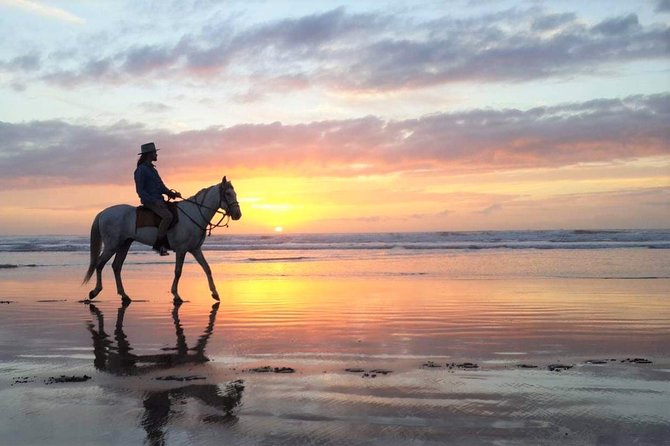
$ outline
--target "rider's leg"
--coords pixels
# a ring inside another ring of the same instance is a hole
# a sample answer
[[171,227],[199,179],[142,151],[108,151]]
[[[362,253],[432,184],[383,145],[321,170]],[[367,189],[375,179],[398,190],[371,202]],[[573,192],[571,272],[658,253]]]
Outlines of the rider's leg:
[[168,229],[173,219],[173,216],[164,201],[159,201],[145,206],[147,206],[161,218],[161,221],[158,228],[157,238],[153,247],[163,255],[167,254],[167,250],[165,248],[165,242]]

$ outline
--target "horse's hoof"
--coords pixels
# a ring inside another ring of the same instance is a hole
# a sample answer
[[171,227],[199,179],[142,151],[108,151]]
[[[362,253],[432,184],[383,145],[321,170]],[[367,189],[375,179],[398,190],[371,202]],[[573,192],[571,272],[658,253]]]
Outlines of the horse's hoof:
[[220,300],[219,296],[217,292],[213,292],[212,294],[212,298],[217,301],[221,301]]
[[122,305],[125,306],[130,305],[128,304],[132,303],[132,299],[128,296],[127,295],[123,295],[121,301],[122,301]]
[[99,294],[93,290],[89,292],[89,295],[88,300],[92,300]]
[[177,306],[181,305],[184,301],[179,297],[174,297],[173,302],[174,305]]

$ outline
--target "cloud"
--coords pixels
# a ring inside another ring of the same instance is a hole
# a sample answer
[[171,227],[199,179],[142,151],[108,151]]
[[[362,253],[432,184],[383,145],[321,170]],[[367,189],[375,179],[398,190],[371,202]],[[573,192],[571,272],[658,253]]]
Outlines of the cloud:
[[307,89],[310,85],[310,80],[304,76],[300,75],[285,75],[287,76],[270,77],[260,76],[256,78],[252,77],[251,87],[245,93],[233,95],[234,100],[241,103],[250,103],[259,101],[265,98],[269,93],[280,91],[295,91]]
[[121,122],[113,126],[102,128],[90,126],[68,124],[61,121],[40,121],[36,122],[16,124],[0,122],[0,136],[5,143],[0,151],[0,174],[3,178],[0,182],[26,188],[70,184],[105,184],[120,183],[130,174],[118,171],[124,159],[132,159],[133,155],[131,147],[139,146],[138,141],[149,141],[149,136],[142,130],[142,126]]
[[51,18],[76,24],[85,24],[86,22],[84,19],[62,9],[49,6],[32,1],[26,0],[3,0],[2,3],[6,5],[16,7],[24,10],[44,17]]
[[[97,50],[92,57],[89,47],[71,50],[76,56],[53,66],[46,66],[34,77],[45,82],[63,86],[90,83],[144,82],[187,79],[207,84],[247,82],[249,92],[240,96],[240,100],[256,100],[276,90],[277,79],[292,79],[300,82],[287,82],[281,91],[305,88],[306,84],[328,89],[355,91],[386,91],[421,88],[453,82],[470,81],[525,81],[557,76],[590,75],[604,69],[616,69],[617,64],[646,59],[667,59],[670,28],[667,24],[642,25],[636,14],[616,16],[591,25],[573,13],[556,14],[536,8],[523,11],[513,10],[462,19],[444,16],[429,20],[380,12],[364,14],[350,13],[342,7],[322,13],[252,25],[238,21],[231,25],[228,18],[170,38],[141,45],[113,46],[105,35],[105,56]],[[16,72],[16,76],[23,77],[26,73]]]
[[495,203],[477,212],[477,213],[487,215],[497,212],[502,211],[503,207],[500,203]]
[[657,5],[655,11],[658,12],[670,12],[670,0],[657,0]]
[[172,109],[172,107],[160,102],[155,102],[147,101],[139,104],[139,107],[144,111],[150,113],[160,113],[168,111]]
[[[434,23],[435,31],[430,38],[384,39],[362,50],[363,54],[354,64],[353,72],[361,73],[355,77],[342,77],[341,88],[357,88],[365,90],[379,90],[422,87],[457,81],[521,81],[597,71],[611,63],[652,58],[668,58],[667,40],[670,35],[669,27],[641,27],[635,14],[604,21],[590,28],[570,15],[558,18],[554,15],[534,17],[530,28],[525,28],[523,22],[512,24],[519,17],[503,17],[487,25],[443,19]],[[552,33],[545,33],[547,27],[551,27]],[[560,23],[560,30],[554,29]]]
[[99,127],[70,124],[59,121],[41,121],[17,124],[0,123],[0,138],[4,142],[0,151],[0,183],[6,186],[42,186],[46,184],[123,184],[129,182],[138,146],[143,142],[153,140],[162,148],[160,166],[173,177],[187,178],[197,172],[201,176],[204,172],[252,175],[287,174],[315,176],[330,175],[348,177],[404,171],[484,172],[496,170],[567,166],[582,163],[602,162],[670,155],[670,93],[619,99],[603,99],[523,110],[509,109],[434,114],[413,119],[386,121],[374,116],[288,125],[277,122],[266,124],[246,124],[175,133],[125,122],[108,127]]
[[[595,221],[600,221],[600,227],[619,228],[631,227],[636,228],[660,228],[665,226],[670,216],[670,207],[668,199],[670,192],[670,187],[650,187],[624,188],[610,191],[561,194],[540,198],[524,197],[506,202],[500,217],[515,220],[517,216],[534,216],[528,223],[532,225],[544,221],[547,227],[555,227],[557,221],[577,227],[582,226],[593,227]],[[621,212],[626,208],[629,212]]]
[[563,13],[561,14],[547,14],[536,17],[532,22],[531,27],[532,31],[550,31],[555,30],[574,22],[578,19],[575,13]]
[[607,35],[618,35],[623,34],[627,35],[633,33],[641,28],[636,14],[628,14],[630,15],[604,20],[591,29],[595,32]]
[[0,64],[0,68],[1,67],[9,71],[37,71],[40,67],[40,57],[37,53],[33,52],[29,54],[25,54],[16,57],[7,62]]

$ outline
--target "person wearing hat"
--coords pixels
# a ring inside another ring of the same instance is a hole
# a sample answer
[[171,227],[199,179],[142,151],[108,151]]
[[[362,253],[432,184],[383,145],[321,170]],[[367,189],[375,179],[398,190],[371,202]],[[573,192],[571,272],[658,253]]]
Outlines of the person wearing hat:
[[158,215],[161,219],[158,229],[157,239],[152,248],[162,256],[168,255],[167,246],[167,232],[173,217],[163,197],[163,193],[172,199],[182,196],[179,192],[173,191],[167,188],[160,177],[156,168],[152,163],[157,161],[157,150],[154,143],[141,144],[141,150],[134,176],[137,194],[139,195],[142,205],[150,209]]

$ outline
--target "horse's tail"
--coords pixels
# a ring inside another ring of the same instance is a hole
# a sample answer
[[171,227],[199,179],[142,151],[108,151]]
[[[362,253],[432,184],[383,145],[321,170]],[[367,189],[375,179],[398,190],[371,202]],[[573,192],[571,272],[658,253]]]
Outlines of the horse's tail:
[[102,240],[99,227],[100,213],[95,218],[92,224],[90,238],[90,262],[88,270],[83,280],[82,284],[86,284],[91,278],[94,272],[100,255],[102,244]]

